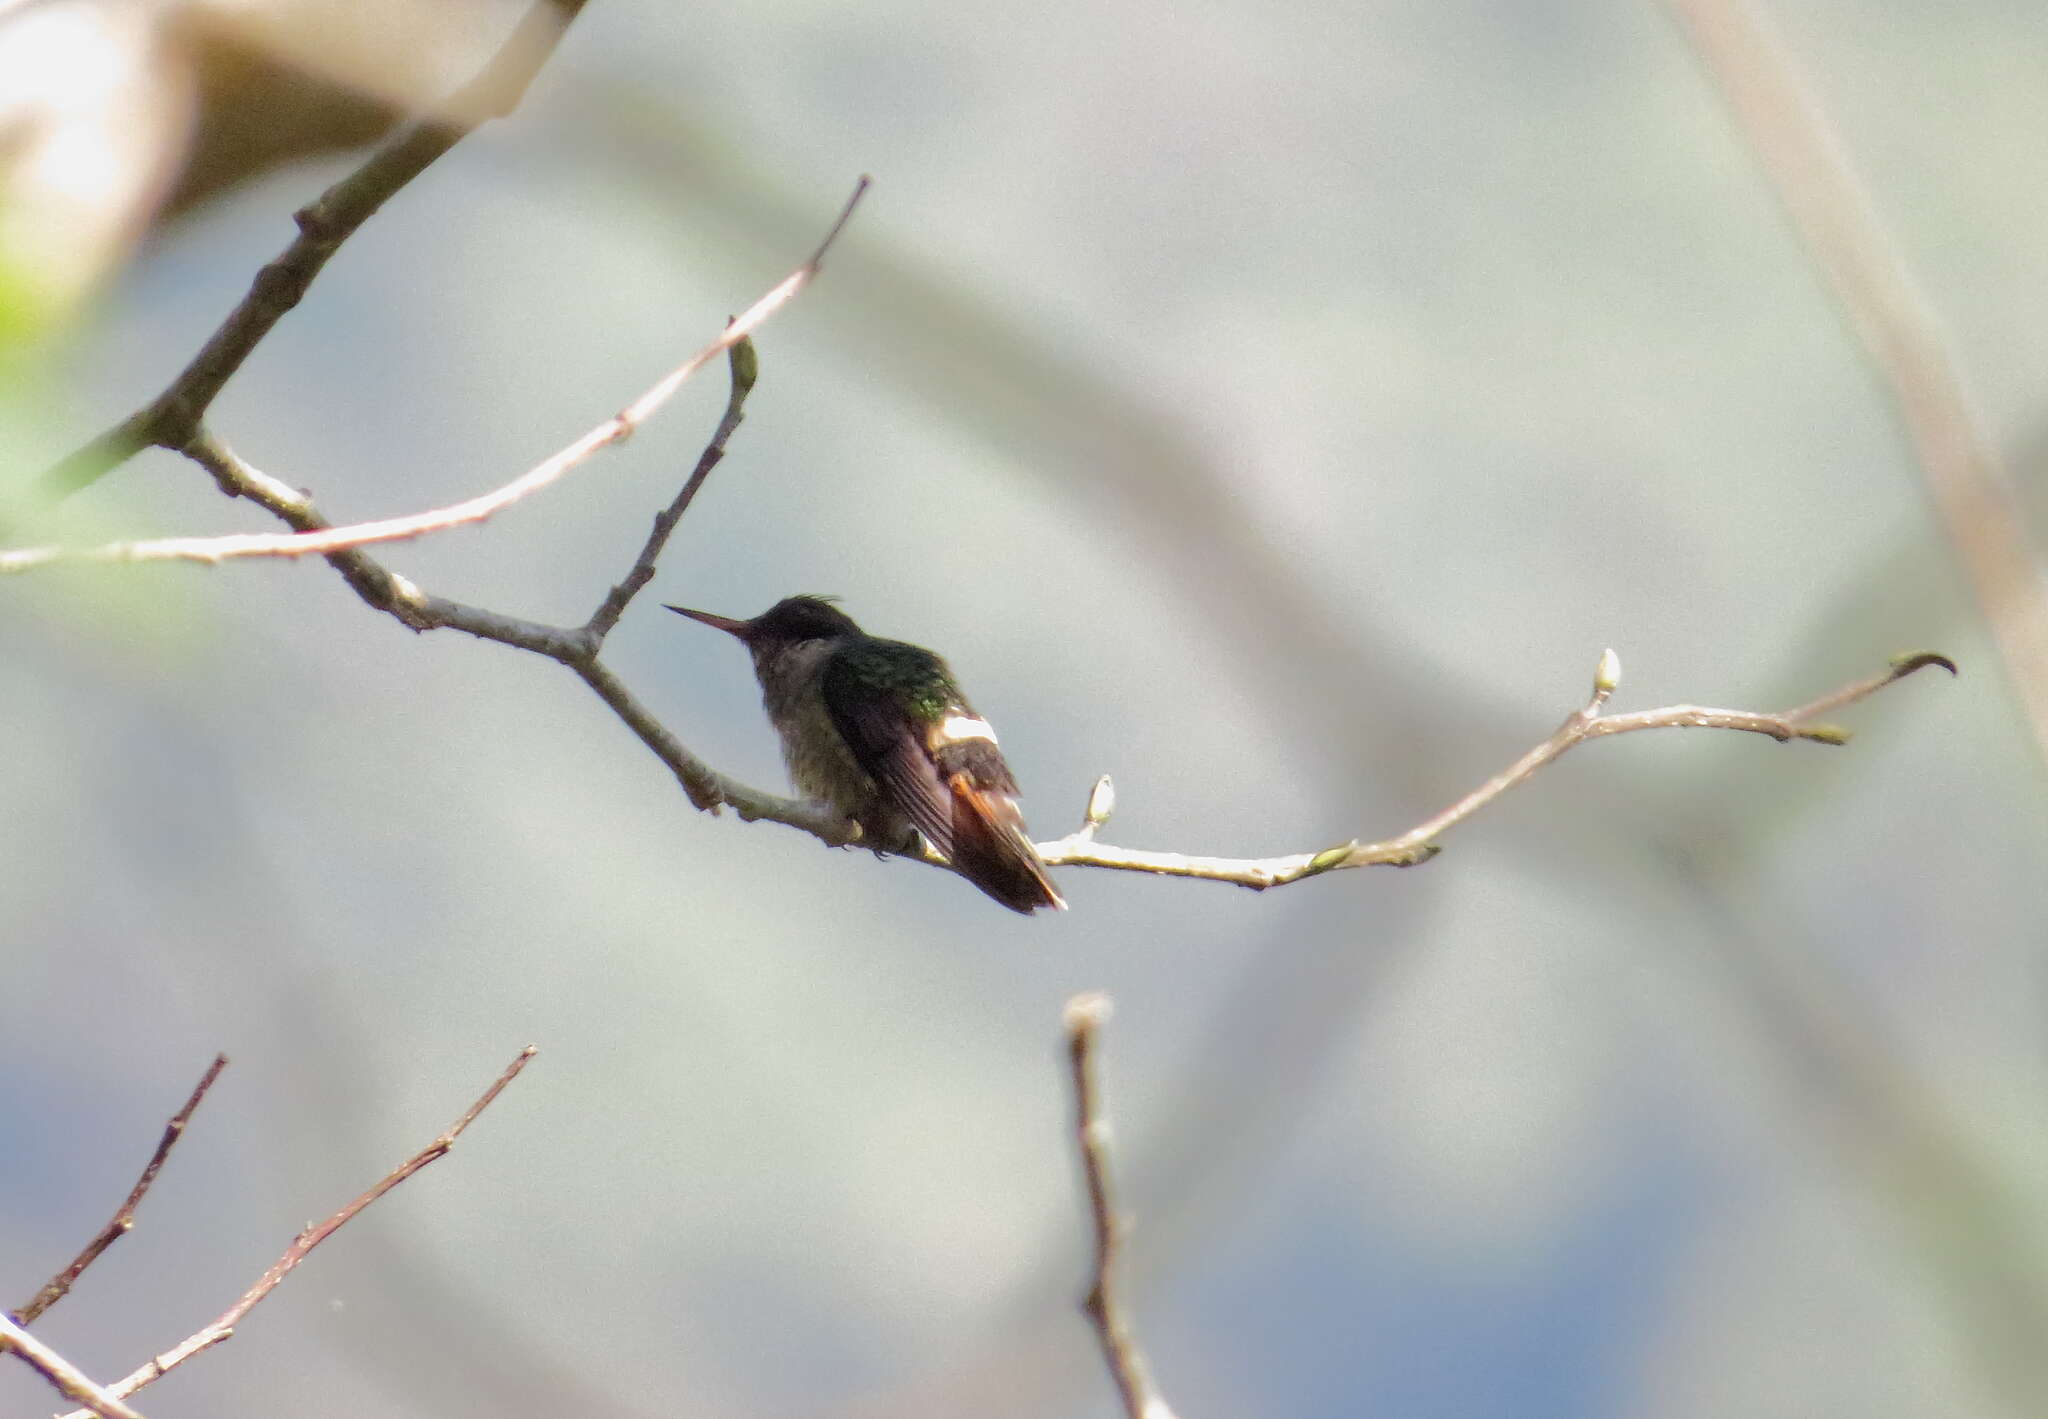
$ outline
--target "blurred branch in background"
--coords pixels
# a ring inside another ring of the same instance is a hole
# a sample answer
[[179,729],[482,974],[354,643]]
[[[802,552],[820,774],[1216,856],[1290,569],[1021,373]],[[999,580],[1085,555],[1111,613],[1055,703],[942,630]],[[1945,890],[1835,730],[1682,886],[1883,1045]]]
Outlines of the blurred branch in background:
[[[1747,0],[1670,0],[1692,49],[1724,99],[1775,195],[1872,365],[1914,451],[1930,502],[1990,631],[2030,732],[2037,772],[2048,764],[2048,583],[2027,512],[1996,443],[1973,405],[1941,321],[1861,177],[1816,88],[1762,7]],[[1702,909],[1726,920],[1725,947],[1715,957],[1786,1072],[1806,1085],[1868,1172],[1913,1255],[1937,1284],[1950,1327],[1983,1389],[2016,1416],[2039,1413],[2048,1373],[2038,1338],[2048,1326],[2048,1285],[2027,1202],[1929,1078],[1906,1064],[1899,1038],[1841,981],[1819,977],[1788,922],[1759,902],[1739,859],[1765,850],[1755,838],[1732,834],[1709,866],[1682,844],[1664,843],[1675,876],[1695,881]],[[1861,616],[1909,575],[1925,575],[1903,552],[1857,588],[1830,622]]]
[[155,399],[42,474],[35,491],[44,499],[60,499],[86,486],[146,447],[163,447],[177,452],[199,435],[208,407],[272,327],[297,304],[318,274],[343,243],[389,199],[483,121],[511,112],[586,0],[535,0],[496,55],[475,78],[429,115],[410,124],[386,142],[356,170],[294,215],[300,234],[258,273],[247,295],[175,379]]
[[1098,992],[1071,998],[1063,1012],[1075,1109],[1075,1128],[1094,1237],[1093,1275],[1082,1307],[1096,1331],[1128,1419],[1176,1419],[1173,1411],[1155,1384],[1126,1314],[1117,1272],[1127,1223],[1118,1208],[1110,1164],[1111,1123],[1102,1102],[1096,1038],[1111,1016],[1110,998]]
[[29,1326],[70,1291],[71,1287],[94,1261],[133,1227],[135,1212],[197,1109],[228,1063],[227,1056],[217,1054],[183,1105],[169,1121],[153,1153],[133,1187],[106,1227],[84,1248],[72,1262],[48,1281],[31,1300],[11,1314],[12,1321],[21,1326]]
[[1669,0],[1695,50],[1728,104],[1769,182],[1881,378],[1918,458],[1931,500],[2000,650],[2004,667],[2030,725],[2038,762],[2048,764],[2048,574],[1999,450],[1973,407],[1939,319],[1886,226],[1816,92],[1761,7],[1746,0]]

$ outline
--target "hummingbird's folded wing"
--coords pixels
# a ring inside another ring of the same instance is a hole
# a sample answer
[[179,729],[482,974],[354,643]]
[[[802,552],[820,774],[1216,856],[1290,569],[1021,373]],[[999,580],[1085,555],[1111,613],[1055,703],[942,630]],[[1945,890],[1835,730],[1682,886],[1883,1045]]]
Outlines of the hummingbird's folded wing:
[[831,719],[860,768],[874,780],[884,797],[923,834],[932,847],[950,859],[953,848],[951,791],[934,760],[922,728],[904,713],[902,697],[895,686],[834,666],[827,672],[826,701]]

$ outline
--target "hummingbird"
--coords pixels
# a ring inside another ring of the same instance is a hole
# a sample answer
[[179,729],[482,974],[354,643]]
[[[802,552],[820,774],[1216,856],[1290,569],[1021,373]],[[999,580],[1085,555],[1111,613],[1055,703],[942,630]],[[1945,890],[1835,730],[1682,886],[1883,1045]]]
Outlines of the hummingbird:
[[870,636],[825,596],[788,596],[749,621],[671,605],[667,609],[731,634],[750,651],[768,715],[780,736],[785,764],[799,792],[827,803],[860,827],[864,843],[878,852],[914,852],[918,834],[960,874],[993,899],[1018,913],[1064,907],[1026,830],[1017,800],[1018,789],[989,723],[972,708],[939,655],[912,644]]

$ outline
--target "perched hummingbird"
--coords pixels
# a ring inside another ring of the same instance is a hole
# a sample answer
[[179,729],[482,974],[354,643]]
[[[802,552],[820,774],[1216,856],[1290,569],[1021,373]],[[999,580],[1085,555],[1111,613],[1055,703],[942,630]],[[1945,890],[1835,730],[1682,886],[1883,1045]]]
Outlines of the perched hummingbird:
[[861,827],[864,843],[878,851],[913,851],[917,832],[963,876],[1002,905],[1021,913],[1065,905],[1046,874],[1017,806],[1017,785],[999,751],[994,731],[968,703],[941,657],[915,645],[870,636],[825,597],[789,596],[750,621],[670,605],[666,608],[731,634],[747,646],[793,782],[804,795],[825,801]]

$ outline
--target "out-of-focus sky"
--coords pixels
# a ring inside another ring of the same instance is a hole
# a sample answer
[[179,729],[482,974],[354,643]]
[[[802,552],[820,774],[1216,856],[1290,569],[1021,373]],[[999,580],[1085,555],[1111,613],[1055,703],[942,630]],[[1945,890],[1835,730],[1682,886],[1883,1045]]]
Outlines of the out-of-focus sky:
[[[530,1040],[542,1054],[455,1151],[339,1235],[217,1351],[138,1397],[162,1416],[1109,1416],[1113,1393],[1076,1306],[1088,1257],[1059,1051],[1060,1004],[1084,988],[1116,998],[1106,1055],[1140,1338],[1182,1415],[1912,1419],[2039,1412],[2044,1369],[1995,1319],[2046,1315],[2042,773],[1887,404],[1669,14],[1657,4],[731,5],[592,0],[516,116],[470,137],[352,240],[216,405],[219,433],[341,521],[417,510],[496,486],[620,406],[804,257],[861,171],[877,184],[821,279],[765,331],[749,417],[607,658],[686,744],[751,783],[782,783],[745,657],[656,602],[750,615],[791,591],[836,592],[869,629],[940,648],[995,723],[1042,836],[1070,828],[1097,773],[1118,781],[1117,843],[1257,855],[1395,833],[1456,798],[1554,728],[1611,644],[1627,671],[1616,705],[1788,706],[1923,645],[1961,661],[1849,711],[1846,750],[1729,734],[1643,734],[1586,747],[1457,832],[1423,870],[1343,872],[1273,893],[1067,869],[1069,913],[1024,921],[943,874],[693,812],[658,764],[559,666],[371,614],[323,564],[70,569],[0,582],[0,1304],[19,1304],[102,1223],[214,1050],[234,1060],[127,1237],[37,1329],[95,1375],[120,1375],[220,1311],[292,1237],[431,1138]],[[2047,330],[2048,21],[2029,3],[1831,0],[1776,16],[1942,318],[1987,425],[2031,487],[2041,466]],[[287,167],[162,226],[17,381],[0,447],[12,483],[138,405],[188,359],[346,158]],[[543,621],[587,616],[699,451],[725,395],[713,371],[635,439],[491,523],[382,554],[428,590]],[[152,453],[72,501],[55,530],[77,538],[262,527],[188,463]],[[0,1366],[0,1407],[44,1413],[41,1382]]]

